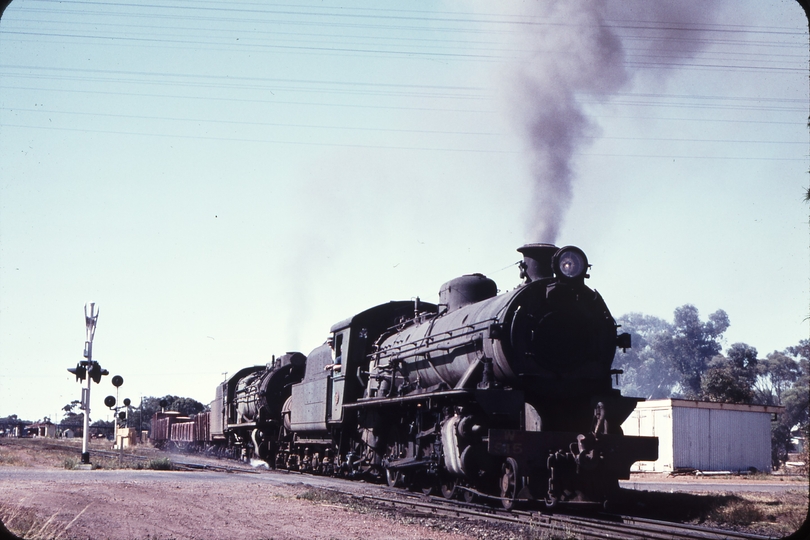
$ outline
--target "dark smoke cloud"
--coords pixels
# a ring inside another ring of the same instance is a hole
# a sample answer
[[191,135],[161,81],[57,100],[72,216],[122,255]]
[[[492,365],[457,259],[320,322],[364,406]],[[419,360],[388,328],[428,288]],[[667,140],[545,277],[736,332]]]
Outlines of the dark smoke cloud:
[[[596,134],[596,125],[587,117],[579,100],[582,96],[605,101],[630,84],[634,76],[645,69],[660,70],[699,53],[705,26],[710,23],[721,4],[719,0],[700,2],[670,2],[642,0],[632,2],[580,0],[541,0],[524,3],[515,37],[523,59],[511,65],[506,77],[511,116],[525,138],[534,185],[530,215],[529,237],[532,241],[555,242],[572,198],[573,156],[583,146],[586,136]],[[645,53],[655,58],[653,68],[642,62],[627,63],[625,40],[630,36],[634,37],[633,48],[644,47]]]

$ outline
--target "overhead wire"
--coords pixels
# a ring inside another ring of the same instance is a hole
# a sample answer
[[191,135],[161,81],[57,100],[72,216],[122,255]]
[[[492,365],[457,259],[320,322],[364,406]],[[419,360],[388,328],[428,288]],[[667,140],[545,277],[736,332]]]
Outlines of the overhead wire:
[[[424,21],[437,22],[462,22],[466,23],[544,26],[569,26],[573,27],[600,26],[629,30],[642,30],[694,32],[736,33],[741,31],[758,34],[793,35],[805,35],[802,31],[786,28],[765,28],[746,25],[729,25],[697,23],[665,23],[658,21],[628,21],[606,20],[604,24],[596,25],[586,25],[565,20],[548,20],[530,16],[498,13],[474,14],[446,11],[437,12],[433,11],[396,10],[388,8],[375,10],[375,14],[361,13],[374,9],[365,8],[349,10],[344,7],[318,6],[307,6],[311,11],[305,11],[301,4],[283,4],[271,9],[266,4],[230,2],[226,5],[216,2],[200,2],[179,6],[164,4],[152,4],[128,2],[102,2],[90,0],[73,0],[71,4],[145,9],[150,8],[165,10],[196,10],[206,12],[268,14],[290,16],[314,16],[318,17]],[[55,3],[62,4],[61,0],[36,0],[37,3]],[[262,6],[258,9],[239,6]],[[212,3],[214,7],[203,5]]]
[[[252,126],[275,127],[353,131],[387,132],[396,133],[415,133],[437,135],[493,136],[498,136],[503,134],[492,132],[457,131],[444,130],[410,129],[337,125],[292,123],[288,122],[265,122],[230,120],[223,120],[200,118],[188,118],[165,116],[117,114],[57,110],[47,109],[17,108],[12,110],[40,114],[59,114],[79,116],[89,116],[101,118],[118,118],[130,120],[157,120],[161,121],[221,124],[228,124],[238,126]],[[0,110],[13,111],[7,107],[0,107]]]
[[[289,36],[297,38],[341,39],[386,41],[394,43],[417,43],[457,45],[467,48],[474,46],[483,46],[489,49],[497,45],[503,52],[503,43],[494,40],[484,41],[480,39],[451,39],[431,33],[430,37],[401,36],[388,33],[382,35],[376,34],[359,35],[355,33],[348,35],[337,33],[325,34],[322,29],[317,32],[284,32],[275,28],[271,31],[240,27],[237,34],[241,37],[255,35],[277,38],[281,36]],[[128,29],[141,29],[170,31],[174,34],[187,31],[196,32],[202,29],[197,27],[136,24],[120,21],[106,23],[97,21],[87,22],[80,20],[68,21],[64,20],[26,19],[17,17],[11,23],[13,27],[21,23],[35,24],[38,29],[42,29],[45,24],[54,24],[72,29],[83,26],[96,28],[101,27],[110,27],[115,29],[117,35],[121,35]],[[755,41],[747,39],[734,41],[720,40],[689,39],[688,43],[703,46],[710,44],[726,44],[733,45],[734,49],[723,52],[730,55],[763,56],[772,56],[767,53],[755,52],[744,53],[738,50],[739,45],[754,45],[759,51],[764,47],[807,49],[803,39],[793,43],[787,43],[783,41]],[[625,35],[621,37],[623,41],[658,41],[665,39],[669,42],[682,40],[672,36],[662,37]],[[206,34],[234,34],[234,29],[222,28],[218,26],[204,28]],[[632,47],[625,46],[624,51],[633,51]],[[204,35],[205,40],[210,40],[211,35]],[[804,55],[789,55],[803,59]],[[646,46],[635,50],[647,51]],[[787,56],[783,53],[779,56]]]
[[[91,112],[62,111],[50,109],[15,109],[14,110],[42,114],[58,114],[78,116],[92,116],[100,118],[120,118],[130,120],[157,120],[175,122],[190,122],[198,125],[205,123],[222,125],[249,126],[259,126],[350,131],[390,132],[395,133],[417,133],[433,135],[495,136],[503,136],[505,133],[489,132],[459,131],[389,128],[357,126],[294,123],[290,122],[252,122],[233,120],[218,120],[207,118],[187,118],[163,116],[125,114],[115,114]],[[682,137],[623,137],[599,135],[580,135],[574,139],[593,139],[627,141],[685,142],[696,143],[728,143],[751,144],[794,144],[807,145],[806,141],[771,140],[690,138]],[[12,111],[12,109],[0,106],[0,110]]]
[[[4,126],[34,129],[42,129],[58,131],[139,136],[179,139],[238,142],[338,148],[368,148],[386,150],[397,150],[468,153],[511,154],[517,155],[523,153],[517,150],[503,150],[488,148],[460,148],[429,146],[410,146],[333,142],[299,141],[284,139],[250,138],[244,137],[222,137],[198,135],[178,135],[163,133],[141,132],[114,130],[44,126],[35,126],[16,124],[4,124]],[[682,155],[664,154],[638,154],[614,153],[573,152],[574,156],[636,158],[708,160],[780,161],[789,161],[802,162],[807,160],[810,156],[806,155],[799,157],[752,156],[704,155],[686,154]]]
[[[319,25],[317,37],[324,38],[323,27],[335,19],[408,20],[431,22],[428,27],[407,27],[409,31],[417,30],[430,32],[432,37],[427,43],[437,43],[436,32],[450,29],[434,27],[437,20],[474,25],[467,28],[456,28],[452,30],[468,30],[474,33],[495,31],[483,27],[502,24],[518,24],[582,26],[568,21],[543,20],[536,17],[489,13],[485,16],[446,11],[407,10],[384,8],[341,8],[319,5],[308,6],[280,4],[270,7],[262,3],[243,2],[224,5],[214,2],[189,2],[172,4],[142,4],[126,2],[75,1],[72,6],[95,6],[137,8],[137,12],[125,12],[127,17],[146,15],[152,20],[161,12],[172,11],[172,27],[151,25],[162,30],[199,32],[200,28],[179,27],[178,21],[200,19],[187,14],[194,11],[225,13],[260,13],[274,15],[273,24]],[[708,44],[725,42],[736,48],[727,54],[739,58],[738,46],[747,44],[761,47],[768,42],[750,43],[750,36],[758,34],[801,37],[794,45],[804,47],[805,31],[772,27],[764,28],[747,25],[693,24],[671,24],[652,21],[606,21],[605,25],[618,32],[625,41],[642,40],[647,42],[664,39],[671,43],[680,41],[704,47]],[[364,38],[332,34],[325,37],[334,40],[344,40],[351,37],[355,46],[321,46],[258,42],[252,41],[247,47],[282,50],[310,54],[342,54],[418,56],[484,61],[489,62],[519,54],[519,50],[501,48],[493,54],[492,42],[486,43],[484,48],[472,46],[481,41],[442,39],[443,44],[464,43],[464,51],[477,50],[475,54],[446,51],[396,50],[386,49],[384,43],[402,43],[403,39],[414,42],[414,37],[393,36],[388,31],[385,36],[366,36],[384,48],[369,48],[358,45]],[[197,40],[138,36],[121,29],[145,26],[122,23],[116,25],[116,35],[97,35],[69,33],[28,32],[32,37],[61,37],[66,39],[113,40],[117,44],[124,42],[149,42],[189,47],[208,47],[237,46],[233,43],[212,44],[209,35]],[[745,33],[745,39],[733,41],[692,37],[686,39],[671,35],[661,36],[648,34],[650,30],[657,32],[679,31],[709,33]],[[796,68],[773,66],[774,55],[765,55],[763,64],[756,66],[722,63],[706,66],[695,66],[699,68],[749,70],[804,69],[804,65]],[[89,12],[85,10],[66,9],[60,12],[120,18],[123,14],[114,10]],[[642,67],[675,67],[682,69],[691,65],[668,63],[665,55],[658,54],[658,62],[636,63]],[[220,27],[232,19],[215,17],[207,19],[216,22],[216,27],[202,29],[206,32],[228,32]],[[298,38],[301,32],[261,32],[253,30],[247,33],[278,36],[285,35]],[[250,22],[253,26],[269,21],[253,19],[233,19],[239,23]],[[650,55],[631,52],[628,56],[649,59]],[[49,11],[23,7],[23,13],[27,9],[43,13]],[[379,29],[392,30],[391,25],[380,25]],[[40,0],[39,4],[58,3],[48,0]],[[784,42],[773,42],[774,45],[785,46]],[[142,13],[144,9],[158,11]],[[316,17],[308,22],[305,17]],[[322,17],[330,17],[328,23]]]
[[[428,45],[404,49],[393,49],[396,45],[378,44],[374,47],[364,45],[360,42],[333,44],[321,44],[271,43],[241,40],[232,38],[228,42],[201,38],[194,39],[171,37],[139,37],[116,34],[102,35],[57,32],[7,30],[3,34],[35,39],[38,45],[49,40],[53,43],[73,43],[77,40],[87,40],[87,45],[103,41],[108,45],[125,47],[137,45],[183,50],[238,51],[243,53],[279,51],[322,57],[332,55],[344,58],[348,55],[390,57],[412,60],[423,58],[444,61],[470,61],[492,63],[505,60],[512,61],[526,55],[528,51],[513,48],[497,50],[483,47],[465,47],[466,52],[455,52],[451,50],[426,49]],[[790,71],[798,73],[806,71],[806,55],[793,55],[757,53],[748,53],[738,50],[722,52],[716,51],[700,56],[715,63],[683,62],[681,58],[658,53],[636,52],[629,48],[625,55],[627,59],[626,65],[636,68],[714,69],[744,72],[769,72]],[[567,51],[549,50],[544,54],[567,54]],[[751,58],[759,59],[759,63],[753,65]],[[644,51],[641,47],[635,51]]]
[[[320,13],[316,10],[303,11],[300,5],[287,5],[287,9],[270,9],[264,4],[250,4],[261,5],[262,9],[239,8],[239,3],[229,3],[225,6],[215,2],[216,7],[205,7],[198,5],[174,6],[167,4],[145,4],[121,2],[92,2],[75,0],[69,4],[73,7],[86,5],[110,7],[137,8],[138,12],[100,11],[68,9],[49,10],[25,6],[17,9],[22,12],[94,15],[109,17],[127,16],[153,19],[166,18],[175,21],[212,21],[220,25],[231,22],[252,23],[263,22],[255,18],[256,13],[287,17],[299,17],[303,16],[328,17],[330,21],[317,20],[318,26],[356,28],[361,27],[391,30],[426,30],[418,26],[366,25],[335,23],[334,19],[408,20],[431,23],[430,31],[454,32],[459,31],[500,33],[512,31],[474,28],[460,29],[449,27],[436,27],[435,22],[470,23],[477,25],[526,25],[583,27],[588,25],[567,21],[539,20],[535,17],[498,14],[491,14],[473,16],[458,12],[439,12],[453,17],[437,17],[435,12],[424,12],[418,17],[410,15],[383,15],[379,13],[394,13],[402,10],[378,9],[376,14],[353,13],[346,9]],[[806,34],[800,30],[785,28],[765,28],[745,25],[687,24],[674,25],[652,21],[606,21],[603,25],[615,30],[671,31],[713,33],[739,33],[802,37]],[[227,14],[248,13],[253,17],[249,19],[222,17],[204,17],[187,15],[189,11],[215,12]],[[142,13],[143,9],[174,10],[183,10],[183,14],[162,14],[154,12]],[[274,18],[273,22],[283,24],[312,24],[305,21]],[[32,3],[57,3],[64,6],[60,0],[41,0]]]
[[[100,6],[159,10],[148,14],[127,12],[126,16],[161,18],[166,10],[187,9],[184,15],[168,17],[175,26],[169,28],[204,36],[211,28],[183,28],[176,26],[180,21],[193,22],[223,21],[222,17],[200,17],[197,13],[208,12],[235,14],[260,14],[299,19],[273,19],[274,24],[288,24],[300,27],[326,24],[332,28],[364,28],[368,30],[427,30],[434,33],[450,30],[449,35],[467,32],[471,35],[496,34],[502,31],[492,29],[491,25],[553,25],[572,26],[567,22],[542,20],[501,15],[496,20],[443,11],[438,18],[433,11],[362,8],[335,13],[322,6],[276,5],[275,9],[267,8],[264,4],[248,3],[230,4],[226,7],[214,2],[197,2],[191,11],[195,15],[188,15],[189,1],[182,6],[120,2],[77,1],[71,3],[71,9],[57,10],[42,10],[28,7],[30,13],[60,13],[119,17],[124,14],[72,9],[78,6]],[[23,78],[53,81],[73,81],[85,85],[85,89],[59,87],[58,91],[93,93],[86,85],[102,83],[110,85],[161,85],[177,87],[275,92],[315,93],[402,98],[470,100],[484,100],[492,97],[480,87],[394,84],[353,80],[316,81],[185,73],[77,69],[37,66],[19,66],[1,65],[0,72],[4,78]],[[494,49],[469,45],[481,42],[468,39],[449,39],[366,36],[344,36],[334,33],[320,38],[338,40],[353,39],[353,48],[344,42],[339,46],[326,46],[298,45],[292,40],[280,43],[255,42],[248,44],[218,43],[212,46],[210,40],[201,38],[161,38],[162,34],[124,33],[119,35],[83,33],[69,33],[52,30],[36,32],[13,31],[4,33],[18,36],[65,39],[72,44],[84,40],[111,40],[117,43],[123,42],[174,47],[191,47],[206,46],[234,48],[252,47],[259,50],[279,50],[303,52],[321,55],[326,54],[397,55],[402,57],[451,58],[455,61],[471,59],[492,61],[527,52],[517,49]],[[802,60],[805,56],[768,53],[748,53],[749,57],[757,58],[762,64],[754,65],[739,58],[745,51],[716,51],[714,60],[700,63],[674,61],[662,54],[648,54],[641,48],[628,50],[626,66],[638,68],[696,69],[700,70],[787,73],[805,71],[805,65],[790,67],[792,59]],[[775,99],[750,97],[618,94],[609,101],[613,104],[625,106],[667,107],[696,109],[737,110],[792,113],[806,109],[798,106],[802,100]],[[806,32],[782,28],[761,28],[739,25],[674,25],[658,24],[653,21],[611,21],[609,26],[623,35],[622,39],[633,42],[650,41],[665,39],[648,33],[674,30],[708,34],[745,35],[744,39],[697,38],[698,45],[715,44],[729,45],[750,44],[750,35],[777,36],[789,39],[806,36]],[[434,130],[397,130],[377,127],[335,128],[289,123],[245,123],[211,120],[188,120],[163,118],[164,120],[233,123],[237,125],[256,125],[330,129],[355,129],[361,131],[383,131],[409,133],[468,135],[477,134]],[[289,100],[262,100],[238,98],[221,98],[213,96],[178,96],[132,92],[118,92],[114,87],[95,93],[124,95],[139,97],[160,97],[272,103],[328,105],[309,101],[293,102]],[[334,23],[334,19],[376,21],[408,21],[431,22],[431,28],[382,24]],[[438,51],[390,50],[384,47],[410,42],[411,49],[437,42],[452,49]],[[409,107],[364,103],[360,104],[340,103],[341,107],[368,107],[385,109],[432,110],[447,110],[442,107]],[[674,142],[743,142],[729,140],[612,138],[616,140],[652,140]],[[124,24],[125,28],[153,29],[166,31],[166,26]],[[451,52],[455,45],[467,50],[489,51],[488,55]],[[448,29],[436,23],[471,24],[475,26]],[[65,114],[111,117],[115,115],[60,111]],[[248,19],[225,17],[224,23],[244,22]],[[579,101],[584,104],[604,102],[580,96]],[[775,47],[786,47],[785,42],[761,41]],[[30,127],[38,130],[38,126],[12,125],[4,122],[3,127]],[[374,49],[365,45],[364,39],[372,40]],[[284,36],[300,38],[292,32],[284,32]],[[120,118],[137,119],[137,116],[116,115]],[[57,3],[49,0],[39,0],[39,4]],[[330,22],[325,24],[321,17],[330,17]],[[254,30],[259,36],[272,34]],[[215,29],[220,35],[230,30]],[[449,151],[468,151],[463,149],[445,149]],[[486,30],[474,25],[490,26]],[[451,108],[449,112],[466,112]],[[704,121],[725,121],[722,119],[709,119]],[[775,65],[775,59],[780,59],[781,65]],[[26,88],[3,85],[4,88]],[[495,112],[479,109],[475,112]],[[110,27],[114,23],[101,23]],[[50,91],[39,87],[39,91]]]

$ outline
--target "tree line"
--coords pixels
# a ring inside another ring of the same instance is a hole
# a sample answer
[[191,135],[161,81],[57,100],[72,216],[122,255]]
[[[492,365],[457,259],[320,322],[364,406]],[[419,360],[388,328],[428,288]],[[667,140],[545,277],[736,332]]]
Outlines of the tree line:
[[697,308],[688,304],[675,309],[672,322],[639,313],[630,313],[616,319],[622,330],[631,334],[633,347],[615,358],[614,367],[624,371],[619,386],[623,394],[651,399],[678,398],[718,402],[785,406],[785,410],[772,425],[772,445],[774,466],[786,461],[788,451],[792,450],[791,437],[797,430],[807,438],[810,416],[810,340],[802,340],[797,344],[761,357],[756,348],[744,343],[734,343],[723,352],[723,335],[730,325],[728,316],[722,309],[710,314],[705,321],[701,319]]

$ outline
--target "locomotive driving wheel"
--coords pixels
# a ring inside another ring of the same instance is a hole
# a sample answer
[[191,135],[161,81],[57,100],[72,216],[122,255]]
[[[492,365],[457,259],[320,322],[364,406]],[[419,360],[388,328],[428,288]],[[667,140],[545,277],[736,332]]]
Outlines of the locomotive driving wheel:
[[417,474],[414,486],[419,488],[423,494],[428,496],[436,493],[438,487],[436,478],[425,473]]
[[518,467],[516,462],[512,457],[508,457],[502,466],[502,473],[500,483],[500,491],[502,506],[507,510],[511,510],[515,506],[517,494],[520,488],[519,484]]
[[453,499],[457,493],[456,480],[449,476],[445,476],[440,479],[440,491],[443,497],[447,499]]
[[[401,457],[400,453],[399,434],[395,426],[389,430],[387,441],[385,456],[386,458],[383,462],[396,460]],[[398,469],[394,469],[390,468],[386,465],[384,465],[385,477],[389,487],[398,487],[403,485],[404,481],[404,474]]]
[[396,470],[386,467],[385,470],[386,480],[389,487],[396,487],[402,485],[403,476],[400,470]]
[[464,490],[462,495],[462,499],[467,503],[472,503],[476,501],[476,494],[473,492],[469,490]]

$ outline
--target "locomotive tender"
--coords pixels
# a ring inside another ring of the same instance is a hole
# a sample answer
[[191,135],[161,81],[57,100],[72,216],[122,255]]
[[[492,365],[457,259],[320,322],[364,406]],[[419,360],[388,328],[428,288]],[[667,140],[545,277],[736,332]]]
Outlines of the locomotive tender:
[[626,479],[634,461],[657,459],[658,438],[623,436],[620,426],[641,399],[622,396],[612,385],[612,376],[621,372],[610,368],[617,348],[630,347],[630,335],[617,333],[617,325],[600,295],[585,285],[589,264],[580,248],[531,243],[518,249],[525,257],[519,264],[523,284],[498,296],[495,282],[480,274],[464,275],[441,286],[438,305],[416,301],[397,301],[375,306],[332,326],[329,340],[306,356],[295,351],[273,359],[269,365],[245,368],[217,387],[205,442],[237,450],[241,457],[265,459],[271,466],[325,474],[384,478],[389,484],[440,492],[446,497],[499,499],[506,509],[520,501],[541,500],[551,507],[559,502],[588,501],[603,502],[618,489],[618,479]]

